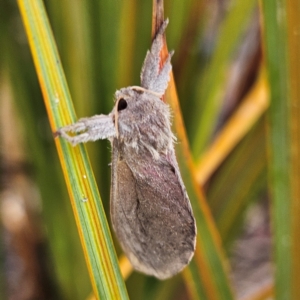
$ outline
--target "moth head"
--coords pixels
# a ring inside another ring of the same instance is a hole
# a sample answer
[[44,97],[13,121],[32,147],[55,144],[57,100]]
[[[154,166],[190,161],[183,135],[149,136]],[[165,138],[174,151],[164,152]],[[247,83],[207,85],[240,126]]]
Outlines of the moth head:
[[172,51],[162,62],[160,54],[163,46],[163,37],[165,29],[169,20],[165,20],[159,29],[152,43],[150,51],[148,51],[141,72],[141,87],[135,86],[124,88],[116,92],[115,97],[115,106],[113,112],[114,122],[116,130],[116,134],[119,139],[128,145],[138,150],[145,146],[151,153],[167,147],[172,139],[172,134],[170,128],[170,116],[168,107],[161,99],[165,92],[170,78],[170,73],[172,68],[171,61]]
[[146,145],[151,144],[153,148],[158,148],[165,142],[161,142],[159,134],[160,133],[164,136],[170,131],[169,118],[169,108],[160,98],[161,95],[155,92],[150,91],[140,87],[133,86],[131,87],[124,88],[116,92],[115,97],[115,105],[113,111],[113,117],[117,135],[117,138],[121,141],[134,148],[140,147],[141,144]]
[[132,87],[123,88],[115,93],[115,104],[113,112],[118,119],[118,121],[130,122],[135,121],[137,122],[139,119],[144,118],[156,109],[156,102],[161,100],[162,94],[137,86],[130,86]]
[[144,113],[146,113],[147,100],[145,96],[143,91],[137,90],[132,87],[123,88],[115,93],[115,105],[113,111],[115,124],[117,133],[122,136],[122,134],[126,134],[126,133],[130,134],[132,132],[132,128],[136,126],[139,121],[143,116]]

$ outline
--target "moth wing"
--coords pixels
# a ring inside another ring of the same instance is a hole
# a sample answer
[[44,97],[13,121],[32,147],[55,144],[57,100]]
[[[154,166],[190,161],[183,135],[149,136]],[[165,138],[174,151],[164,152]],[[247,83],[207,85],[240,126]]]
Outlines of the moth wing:
[[195,241],[196,231],[195,224],[188,198],[181,180],[177,166],[170,165],[170,160],[156,161],[149,157],[142,160],[136,157],[137,167],[133,167],[127,160],[118,160],[115,169],[116,173],[113,180],[113,189],[111,203],[111,215],[113,226],[123,249],[136,270],[164,279],[169,277],[179,272],[188,264],[192,257],[195,249]]

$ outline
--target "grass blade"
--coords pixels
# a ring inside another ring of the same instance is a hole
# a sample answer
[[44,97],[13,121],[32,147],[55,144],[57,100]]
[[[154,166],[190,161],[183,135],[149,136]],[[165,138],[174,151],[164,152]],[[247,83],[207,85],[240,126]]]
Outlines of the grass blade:
[[269,99],[267,93],[266,79],[263,75],[260,78],[234,114],[223,128],[207,151],[202,155],[196,168],[197,170],[196,177],[199,184],[204,185],[216,169],[220,164],[232,150],[235,146],[245,135],[251,128],[258,119],[266,110],[269,105]]
[[[106,299],[127,299],[128,297],[124,282],[121,276],[109,229],[100,198],[86,152],[84,146],[72,148],[64,141],[56,138],[56,144],[67,184],[75,217],[83,247],[89,271],[95,295],[99,298]],[[19,0],[18,3],[26,30],[44,98],[52,130],[54,133],[58,127],[71,123],[75,120],[75,115],[60,61],[42,1]]]
[[299,101],[300,97],[300,87],[299,83],[300,73],[300,46],[298,33],[300,28],[299,16],[300,12],[300,6],[299,1],[274,0],[276,1],[261,1],[264,33],[263,31],[266,61],[270,87],[271,103],[269,113],[269,141],[270,151],[269,178],[271,194],[273,203],[272,214],[275,237],[274,241],[276,266],[275,283],[275,294],[277,299],[300,299],[299,285],[300,271],[300,260],[299,256],[300,246],[299,232],[300,224],[300,208],[299,204],[300,194],[299,184],[300,180],[300,139],[299,135],[300,129],[299,117],[300,111]]
[[[200,153],[204,150],[211,135],[214,129],[215,123],[214,123],[219,112],[221,97],[221,90],[224,86],[226,79],[225,72],[235,48],[244,30],[249,22],[250,17],[253,13],[256,1],[252,0],[247,0],[245,1],[234,1],[232,7],[220,28],[219,38],[210,63],[209,64],[208,68],[202,76],[201,82],[198,86],[196,101],[193,105],[192,123],[194,127],[192,131],[191,141],[192,149],[195,158],[197,159]],[[201,112],[201,116],[199,119],[199,112]]]
[[262,116],[251,130],[230,154],[226,160],[219,167],[216,174],[212,177],[207,190],[207,199],[221,236],[225,246],[229,245],[241,230],[244,218],[244,212],[251,202],[258,199],[258,194],[262,192],[265,188],[267,180],[266,171],[267,166],[266,157],[266,147],[265,116]]
[[174,121],[174,127],[178,142],[175,148],[181,172],[185,182],[186,186],[192,205],[195,217],[197,221],[197,246],[194,258],[190,264],[188,269],[185,270],[185,276],[186,282],[194,299],[233,299],[233,297],[228,277],[226,266],[226,260],[221,248],[219,233],[217,231],[204,196],[199,190],[196,183],[194,175],[191,155],[190,153],[178,102],[176,90],[173,77],[172,78],[167,91],[166,98],[171,107],[176,117]]
[[[180,109],[173,73],[171,73],[170,81],[165,96],[166,100],[170,105],[175,116],[173,124],[174,131],[178,139],[175,149],[182,176],[191,201],[195,218],[197,222],[197,245],[195,255],[188,268],[184,269],[185,280],[189,291],[193,299],[233,299],[233,296],[227,273],[225,258],[220,242],[219,236],[203,194],[198,189],[195,179],[192,158],[188,143],[184,125]],[[152,33],[154,34],[164,19],[164,15],[163,0],[157,1],[153,0],[153,14]],[[165,39],[161,55],[163,60],[168,55],[168,51]]]

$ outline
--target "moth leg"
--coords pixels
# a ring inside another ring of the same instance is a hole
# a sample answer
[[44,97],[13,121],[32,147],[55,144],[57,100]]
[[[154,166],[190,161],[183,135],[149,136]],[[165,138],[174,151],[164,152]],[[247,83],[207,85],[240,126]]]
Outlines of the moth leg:
[[[75,123],[61,128],[57,131],[58,135],[62,136],[64,138],[74,146],[80,143],[85,143],[89,141],[97,141],[95,140],[110,138],[116,135],[115,127],[114,124],[113,119],[111,114],[107,115],[98,115],[88,118],[83,118],[79,120]],[[70,133],[80,133],[77,135],[70,135]]]
[[62,128],[57,131],[59,135],[60,135],[64,138],[70,143],[74,146],[75,146],[80,143],[84,143],[88,141],[89,134],[88,133],[84,133],[74,136],[70,136],[64,129],[66,128]]

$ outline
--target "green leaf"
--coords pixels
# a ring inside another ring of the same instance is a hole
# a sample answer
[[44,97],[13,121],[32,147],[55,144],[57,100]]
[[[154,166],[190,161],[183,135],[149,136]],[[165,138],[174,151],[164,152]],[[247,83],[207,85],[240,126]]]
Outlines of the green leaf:
[[226,261],[220,241],[219,233],[217,231],[204,196],[199,190],[195,181],[195,175],[191,156],[178,103],[177,95],[173,77],[172,77],[166,94],[166,98],[171,107],[176,117],[174,120],[174,128],[179,142],[176,145],[176,153],[182,176],[184,180],[189,197],[192,205],[195,218],[197,222],[197,245],[195,255],[188,268],[184,270],[185,280],[189,291],[193,299],[234,299],[228,277],[228,270],[226,267]]
[[[97,298],[108,299],[128,299],[126,288],[120,273],[118,263],[106,218],[94,178],[84,146],[80,146],[73,148],[64,141],[56,138],[56,144],[67,185],[78,229],[85,255],[94,291]],[[42,2],[37,0],[19,0],[18,2],[30,45],[35,65],[43,94],[52,130],[54,133],[58,127],[71,123],[75,120],[75,115],[70,96],[54,40]]]
[[266,146],[265,117],[262,117],[251,130],[230,154],[226,160],[221,165],[214,176],[212,176],[207,192],[207,197],[209,205],[211,209],[224,244],[227,245],[233,240],[242,228],[244,213],[249,204],[258,200],[258,196],[266,187],[266,170],[267,166],[266,155]]
[[300,195],[299,183],[300,179],[300,142],[299,138],[300,126],[299,120],[300,106],[300,87],[299,83],[300,73],[300,45],[299,41],[300,19],[300,3],[296,0],[287,1],[283,0],[276,0],[272,1],[261,1],[265,52],[271,97],[271,104],[269,112],[269,146],[270,150],[269,165],[269,175],[270,191],[272,198],[272,218],[274,234],[274,244],[276,268],[275,279],[275,291],[276,299],[299,299],[300,295],[299,285],[300,271],[300,260],[299,256],[300,242],[299,236],[300,232],[300,207],[299,203]]
[[196,95],[194,101],[190,105],[194,106],[190,116],[193,128],[190,130],[191,134],[191,146],[194,157],[198,159],[200,154],[206,147],[216,125],[215,121],[221,108],[222,92],[226,82],[226,70],[232,56],[239,40],[249,22],[250,18],[253,14],[256,1],[252,0],[247,0],[243,1],[233,1],[232,6],[226,17],[220,26],[217,43],[207,68],[204,73],[200,73],[202,78],[198,79]]

